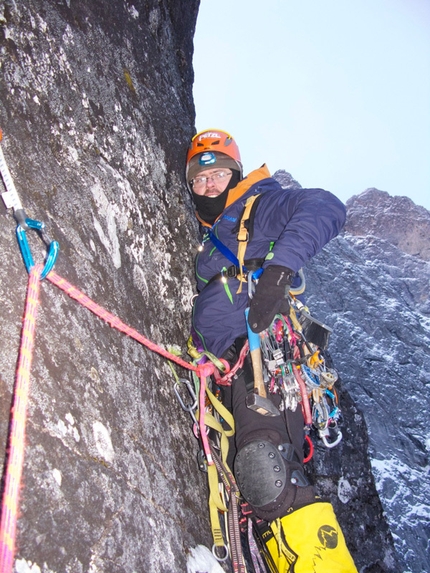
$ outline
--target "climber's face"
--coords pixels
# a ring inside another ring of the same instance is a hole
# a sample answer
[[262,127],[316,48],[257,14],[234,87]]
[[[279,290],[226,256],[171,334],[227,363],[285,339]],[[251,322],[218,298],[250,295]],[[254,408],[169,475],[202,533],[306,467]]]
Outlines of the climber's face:
[[216,197],[225,191],[228,185],[232,175],[232,171],[229,169],[214,168],[216,169],[209,169],[199,172],[197,176],[191,181],[193,192],[199,196]]

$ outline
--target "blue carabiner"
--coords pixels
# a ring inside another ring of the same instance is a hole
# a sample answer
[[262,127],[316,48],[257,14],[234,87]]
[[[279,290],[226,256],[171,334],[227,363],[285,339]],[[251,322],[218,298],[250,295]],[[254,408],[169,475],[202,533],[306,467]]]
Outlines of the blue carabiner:
[[[28,273],[35,266],[28,242],[25,229],[19,224],[16,229],[16,232],[18,243]],[[45,266],[40,276],[42,281],[52,269],[56,261],[59,251],[59,243],[56,241],[50,241],[48,247],[48,255],[46,259]],[[43,237],[45,227],[45,223],[26,218],[25,223],[29,229],[34,229],[41,232],[43,241],[46,242]]]

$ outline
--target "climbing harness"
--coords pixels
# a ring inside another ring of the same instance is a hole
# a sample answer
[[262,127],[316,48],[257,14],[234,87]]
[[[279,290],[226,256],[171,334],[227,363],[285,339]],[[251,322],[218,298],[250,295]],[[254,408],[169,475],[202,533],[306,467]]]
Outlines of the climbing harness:
[[244,276],[244,266],[245,254],[248,243],[252,236],[252,232],[253,216],[251,220],[251,213],[255,213],[255,209],[261,196],[260,193],[247,198],[239,226],[239,230],[237,234],[238,248],[237,257],[239,265],[239,287],[237,293],[238,295],[242,290],[242,282],[247,280]]
[[[289,295],[290,315],[276,315],[269,328],[246,342],[241,351],[238,363],[225,375],[216,370],[205,391],[212,397],[205,404],[205,424],[212,429],[206,437],[213,452],[214,444],[227,444],[222,422],[225,418],[223,407],[212,390],[225,384],[230,384],[235,374],[242,365],[247,354],[258,349],[261,355],[262,375],[265,394],[258,392],[260,400],[252,400],[251,408],[264,415],[274,415],[267,406],[266,401],[275,409],[274,403],[267,397],[274,393],[281,397],[278,414],[283,410],[295,411],[298,407],[302,408],[305,424],[305,441],[307,452],[304,463],[310,462],[314,449],[310,431],[315,430],[326,447],[333,448],[342,440],[342,434],[338,427],[338,420],[340,416],[337,393],[334,386],[338,378],[337,372],[327,364],[326,350],[331,329],[313,317],[306,306],[290,291]],[[228,468],[220,468],[218,463],[208,471],[203,449],[198,457],[200,469],[208,472],[210,494],[209,503],[214,544],[213,553],[217,559],[223,560],[226,554],[225,547],[229,547],[232,556],[237,536],[237,524],[227,522],[224,528],[220,527],[219,515],[225,515],[226,500],[231,501],[231,491],[236,492],[240,499],[239,510],[239,522],[242,535],[242,553],[246,551],[245,571],[278,573],[265,544],[262,533],[269,526],[254,516],[246,514],[246,505]],[[187,351],[197,362],[215,359],[210,353],[204,351],[197,337],[189,338]],[[178,398],[184,410],[189,412],[193,420],[200,416],[189,384],[185,384],[195,409],[193,413],[187,403]],[[250,271],[248,275],[248,294],[251,299],[255,286],[254,273]],[[236,563],[231,557],[231,566],[235,573],[243,570],[241,562]],[[305,277],[301,270],[301,284],[297,289],[298,295],[304,291]],[[222,507],[216,503],[220,496],[224,503]],[[225,475],[229,475],[231,481],[225,485]],[[213,498],[213,492],[217,492],[216,499]],[[232,511],[229,505],[227,515]]]
[[256,279],[264,271],[260,268],[264,261],[260,258],[249,262],[249,268],[245,261],[245,254],[248,242],[252,236],[252,227],[253,219],[252,214],[255,214],[255,210],[258,204],[258,200],[262,197],[259,193],[249,197],[246,202],[244,208],[239,224],[239,229],[237,234],[238,248],[237,256],[218,238],[212,229],[208,230],[208,236],[214,245],[233,265],[211,279],[208,284],[214,280],[225,277],[231,278],[233,277],[239,280],[238,294],[242,292],[242,283],[247,282],[248,273],[252,270]]
[[[313,340],[328,342],[327,326],[315,320],[304,305],[290,293],[290,316],[276,315],[269,329],[258,335],[262,361],[263,381],[267,394],[279,394],[281,398],[280,409],[289,409],[293,411],[301,406],[305,421],[305,441],[308,452],[303,462],[308,463],[312,457],[314,448],[310,435],[312,429],[316,430],[326,448],[335,447],[343,438],[338,426],[340,411],[334,385],[338,378],[337,372],[327,365],[324,349],[315,344]],[[229,372],[222,374],[217,369],[205,389],[208,397],[203,410],[198,408],[191,384],[184,381],[180,384],[188,390],[189,400],[184,400],[177,395],[183,410],[190,413],[196,431],[196,421],[204,411],[205,425],[211,429],[206,436],[215,462],[214,466],[208,468],[203,449],[198,454],[199,469],[208,473],[210,519],[214,542],[213,553],[220,562],[226,559],[228,547],[233,572],[278,573],[265,544],[265,531],[273,537],[268,524],[257,519],[241,496],[231,471],[226,464],[228,449],[228,438],[234,431],[234,420],[218,399],[218,393],[212,389],[231,383],[236,372],[241,368],[250,348],[251,341],[247,341],[241,351],[239,359]],[[201,348],[197,340],[189,338],[188,351],[196,363],[208,361],[215,358]],[[242,542],[242,548],[238,550],[236,514],[237,509]],[[219,516],[229,516],[222,528]],[[201,440],[202,436],[195,432],[196,437]],[[220,466],[219,457],[225,465]],[[227,419],[229,430],[225,429]],[[264,407],[264,402],[256,405]],[[248,279],[251,286],[252,276]]]

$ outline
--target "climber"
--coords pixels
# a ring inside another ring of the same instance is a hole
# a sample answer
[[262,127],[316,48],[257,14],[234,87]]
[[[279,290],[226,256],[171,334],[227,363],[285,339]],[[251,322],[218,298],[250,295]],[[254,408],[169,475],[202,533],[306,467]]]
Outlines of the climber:
[[[245,310],[249,307],[249,325],[252,331],[258,333],[268,328],[277,313],[289,313],[288,290],[297,283],[297,272],[334,237],[339,233],[345,221],[345,207],[334,195],[321,189],[285,189],[271,176],[266,164],[244,177],[239,150],[235,141],[227,132],[214,129],[200,132],[192,139],[186,159],[186,181],[194,203],[202,234],[201,247],[196,259],[196,274],[198,295],[195,299],[192,318],[193,336],[204,349],[234,365],[247,338]],[[266,536],[266,545],[280,573],[285,573],[293,562],[295,573],[314,571],[330,573],[348,573],[356,571],[331,505],[316,500],[314,490],[303,470],[304,421],[301,409],[285,410],[276,416],[263,415],[247,406],[247,394],[252,393],[253,375],[251,361],[247,359],[231,386],[222,388],[222,402],[233,413],[236,429],[233,451],[230,456],[235,477],[242,496],[250,505],[255,516],[269,525],[270,535]],[[257,270],[260,275],[251,299],[247,283],[248,274]],[[269,395],[275,406],[279,405],[279,395]],[[250,197],[248,213],[244,220],[244,207]]]

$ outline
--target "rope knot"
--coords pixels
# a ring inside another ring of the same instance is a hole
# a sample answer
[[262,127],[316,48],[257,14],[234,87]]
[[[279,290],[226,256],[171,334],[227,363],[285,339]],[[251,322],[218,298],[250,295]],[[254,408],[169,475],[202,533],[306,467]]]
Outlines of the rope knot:
[[211,376],[215,371],[215,365],[211,362],[207,362],[202,364],[197,365],[197,369],[196,371],[199,376],[199,377],[203,377],[205,378]]

